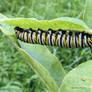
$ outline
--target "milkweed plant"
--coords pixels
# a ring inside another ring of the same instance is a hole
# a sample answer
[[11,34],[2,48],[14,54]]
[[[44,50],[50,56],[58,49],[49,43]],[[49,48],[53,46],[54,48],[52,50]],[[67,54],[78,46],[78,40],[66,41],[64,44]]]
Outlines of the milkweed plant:
[[12,43],[21,54],[21,55],[25,61],[34,71],[39,77],[41,79],[48,89],[48,92],[91,92],[92,88],[92,81],[91,83],[92,77],[92,60],[90,60],[80,65],[73,69],[68,73],[67,74],[59,60],[55,55],[50,52],[46,46],[47,45],[54,46],[52,45],[64,47],[67,49],[66,47],[70,47],[72,50],[72,47],[90,47],[91,49],[92,45],[92,29],[91,31],[92,25],[92,10],[91,12],[92,6],[92,0],[86,0],[86,4],[84,10],[83,16],[83,20],[77,19],[78,18],[62,17],[50,20],[40,20],[33,18],[9,18],[1,14],[0,15],[0,29],[2,32]]

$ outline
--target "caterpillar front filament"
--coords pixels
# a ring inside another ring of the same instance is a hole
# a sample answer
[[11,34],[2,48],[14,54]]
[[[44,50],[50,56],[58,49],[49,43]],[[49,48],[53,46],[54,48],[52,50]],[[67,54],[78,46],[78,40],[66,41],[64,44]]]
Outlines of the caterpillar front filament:
[[53,31],[52,29],[48,29],[48,31],[45,31],[40,29],[36,30],[30,29],[25,29],[17,27],[13,28],[15,29],[15,33],[18,39],[25,42],[30,43],[36,44],[47,45],[55,46],[59,46],[67,48],[70,48],[77,47],[75,48],[82,47],[80,48],[89,47],[91,48],[92,46],[92,35],[89,34],[84,32],[77,32],[67,31],[59,29],[58,31]]

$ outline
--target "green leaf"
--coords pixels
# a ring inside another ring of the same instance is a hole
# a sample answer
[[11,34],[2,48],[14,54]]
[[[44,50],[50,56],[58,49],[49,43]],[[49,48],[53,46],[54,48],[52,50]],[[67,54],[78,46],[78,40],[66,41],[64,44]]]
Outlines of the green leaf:
[[37,45],[27,44],[23,42],[19,41],[21,48],[23,49],[31,56],[36,60],[48,70],[52,77],[55,81],[58,86],[60,86],[63,79],[65,75],[64,69],[63,68],[59,60],[52,54],[50,52],[46,47],[46,46]]
[[92,0],[86,0],[86,4],[84,16],[84,20],[88,26],[92,29]]
[[92,92],[92,59],[91,61],[87,61],[87,62],[80,65],[76,68],[71,71],[66,75],[60,88],[59,92]]
[[[39,76],[41,79],[45,84],[50,91],[51,92],[57,92],[58,91],[58,87],[53,79],[50,74],[47,70],[48,69],[46,69],[38,62],[34,59],[26,52],[22,49],[18,47],[18,46],[14,41],[15,37],[11,39],[11,32],[10,32],[7,30],[1,27],[0,28],[0,29],[4,31],[1,31],[10,38],[10,39],[18,50],[21,54],[22,55],[24,60],[25,60],[25,62],[29,64],[32,68]],[[6,34],[7,33],[9,34]]]
[[21,42],[19,42],[21,46],[23,49],[19,48],[17,44],[15,43],[15,39],[17,39],[13,36],[15,38],[11,38],[11,34],[14,34],[4,28],[0,27],[0,28],[5,35],[7,35],[8,38],[10,38],[16,47],[23,57],[23,58],[33,69],[40,77],[42,81],[43,81],[50,91],[51,92],[57,92],[58,90],[58,85],[59,87],[61,83],[65,74],[65,73],[61,64],[57,58],[49,52],[49,51],[46,47],[42,46],[32,45]]
[[[40,78],[45,84],[50,91],[51,92],[58,92],[58,87],[53,79],[50,74],[47,70],[47,69],[44,68],[40,63],[35,60],[26,52],[22,49],[20,48],[17,49],[19,50],[21,54],[29,65],[33,68],[34,71],[38,74]],[[25,59],[25,57],[26,57],[26,58]]]
[[49,27],[50,28],[54,30],[62,29],[65,30],[71,30],[81,32],[85,32],[83,31],[88,32],[89,32],[88,29],[88,28],[85,23],[81,20],[73,18],[66,17],[63,17],[59,18],[51,20],[39,20],[32,18],[15,18],[11,19],[13,18],[1,20],[0,22],[13,26],[18,26],[24,28],[31,28],[35,30],[37,30],[39,28],[45,31],[48,31]]

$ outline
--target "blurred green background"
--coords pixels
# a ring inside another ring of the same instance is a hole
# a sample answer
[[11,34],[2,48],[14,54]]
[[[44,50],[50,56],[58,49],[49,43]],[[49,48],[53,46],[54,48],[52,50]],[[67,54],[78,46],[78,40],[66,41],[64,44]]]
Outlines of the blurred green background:
[[[23,61],[21,56],[20,54],[8,39],[0,32],[0,92],[18,92],[16,91],[23,92],[48,92],[47,88],[44,85],[40,80],[39,78],[27,64]],[[33,17],[39,19],[51,19],[61,17],[71,17],[83,19],[82,13],[83,15],[83,9],[85,5],[85,0],[0,0],[0,12],[8,17],[23,17],[28,18]],[[56,47],[49,47],[48,45],[48,48],[53,54],[57,56],[60,61],[63,65],[63,66],[67,73],[69,71],[80,64],[81,63],[85,62],[88,60],[92,59],[90,50],[89,48],[83,49],[78,48],[74,49],[67,49]]]

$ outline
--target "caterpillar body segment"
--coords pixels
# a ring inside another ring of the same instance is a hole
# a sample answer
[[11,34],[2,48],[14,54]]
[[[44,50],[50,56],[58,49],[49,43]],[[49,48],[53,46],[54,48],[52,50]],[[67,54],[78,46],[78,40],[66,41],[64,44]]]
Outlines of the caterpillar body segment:
[[15,29],[15,33],[17,38],[22,41],[29,43],[36,44],[46,45],[55,46],[60,46],[64,48],[77,48],[82,47],[80,48],[90,47],[91,49],[92,45],[92,35],[88,34],[89,33],[79,32],[74,32],[67,30],[69,31],[65,30],[67,31],[64,30],[64,31],[60,29],[57,31],[53,31],[52,29],[48,29],[48,31],[44,31],[40,29],[37,30],[27,29],[26,30],[22,28],[17,27],[13,28]]

